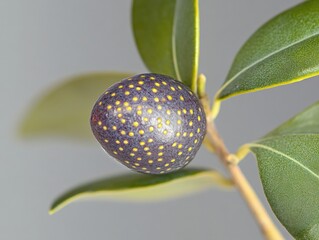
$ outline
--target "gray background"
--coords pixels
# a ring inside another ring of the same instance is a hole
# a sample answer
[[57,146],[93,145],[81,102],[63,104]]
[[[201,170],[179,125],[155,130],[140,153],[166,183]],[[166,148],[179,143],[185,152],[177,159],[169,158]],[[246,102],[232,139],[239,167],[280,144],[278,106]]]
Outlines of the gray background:
[[[0,238],[33,240],[42,239],[110,239],[119,240],[128,239],[151,240],[166,239],[263,239],[247,208],[237,192],[225,192],[214,189],[188,197],[161,203],[137,204],[120,203],[108,201],[89,201],[73,204],[52,217],[47,214],[48,207],[54,198],[66,189],[86,181],[105,176],[126,171],[123,167],[107,157],[97,144],[86,145],[85,143],[49,138],[38,140],[22,141],[16,135],[16,128],[27,108],[42,92],[66,77],[76,74],[99,70],[125,70],[139,73],[146,71],[135,48],[129,24],[130,1],[74,0],[47,1],[43,0],[0,0],[0,79],[1,85],[0,104],[1,108],[0,131],[1,135],[0,142]],[[212,96],[223,82],[235,54],[243,42],[263,23],[276,14],[301,1],[265,0],[217,1],[201,0],[201,42],[200,71],[207,75],[209,94]],[[316,78],[305,82],[233,98],[224,102],[217,124],[229,147],[233,152],[241,144],[256,139],[318,99],[318,82]],[[243,170],[265,204],[269,208],[262,192],[254,158],[250,155],[241,165]],[[202,148],[191,166],[209,166],[219,169],[223,169],[216,158]],[[290,238],[272,214],[271,215],[285,236]]]

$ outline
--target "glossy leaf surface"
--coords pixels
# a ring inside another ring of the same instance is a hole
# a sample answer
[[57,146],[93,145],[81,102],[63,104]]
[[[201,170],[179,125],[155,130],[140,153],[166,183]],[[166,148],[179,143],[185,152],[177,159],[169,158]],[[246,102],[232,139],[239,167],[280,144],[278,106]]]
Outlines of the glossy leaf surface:
[[92,73],[74,77],[63,82],[59,85],[51,89],[33,105],[24,118],[20,130],[21,135],[26,137],[42,135],[53,135],[70,137],[74,138],[93,139],[89,124],[89,119],[91,110],[95,102],[103,91],[113,84],[131,75],[126,73]]
[[173,173],[162,175],[150,175],[134,174],[132,173],[115,177],[108,178],[88,183],[73,189],[65,193],[56,200],[52,205],[50,210],[50,214],[54,213],[65,206],[79,199],[83,199],[101,197],[108,199],[115,199],[125,201],[141,202],[148,201],[157,201],[165,199],[175,198],[206,189],[213,186],[219,186],[225,188],[231,188],[233,183],[214,170],[196,169],[188,168]]
[[262,139],[254,143],[246,145],[256,155],[261,179],[266,196],[275,214],[281,222],[296,239],[319,239],[319,140],[319,102],[318,102],[276,129]]
[[235,59],[229,72],[226,80],[216,96],[217,101],[236,95],[274,87],[299,81],[315,76],[319,74],[319,1],[315,0],[308,0],[280,14],[265,24],[252,35],[240,50]]
[[198,0],[134,0],[132,8],[132,24],[134,35],[139,52],[145,64],[151,72],[168,75],[183,82],[195,91],[196,89],[196,83],[198,66],[199,48],[199,23]]

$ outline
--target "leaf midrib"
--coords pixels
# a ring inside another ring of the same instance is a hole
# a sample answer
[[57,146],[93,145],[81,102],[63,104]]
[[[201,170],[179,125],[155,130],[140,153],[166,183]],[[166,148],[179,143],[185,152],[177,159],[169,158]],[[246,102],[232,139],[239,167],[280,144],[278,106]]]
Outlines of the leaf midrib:
[[241,70],[228,80],[217,93],[217,98],[219,97],[222,92],[226,89],[226,87],[236,80],[240,75],[244,73],[258,64],[271,57],[279,53],[297,45],[302,42],[319,36],[319,35],[318,31],[317,33],[310,35],[305,38],[303,38],[298,41],[294,42],[291,44],[285,47],[279,49],[273,52],[254,62]]
[[179,70],[179,68],[177,60],[176,40],[176,21],[178,12],[177,11],[177,2],[178,0],[175,1],[174,14],[173,22],[172,39],[172,55],[174,67],[175,73],[178,80],[182,81]]
[[266,150],[270,151],[283,157],[290,160],[294,163],[296,164],[304,170],[308,172],[313,176],[319,181],[319,176],[310,169],[304,165],[300,163],[297,159],[295,159],[292,157],[278,150],[271,147],[267,146],[263,144],[252,143],[248,145],[250,148],[253,147],[262,148]]

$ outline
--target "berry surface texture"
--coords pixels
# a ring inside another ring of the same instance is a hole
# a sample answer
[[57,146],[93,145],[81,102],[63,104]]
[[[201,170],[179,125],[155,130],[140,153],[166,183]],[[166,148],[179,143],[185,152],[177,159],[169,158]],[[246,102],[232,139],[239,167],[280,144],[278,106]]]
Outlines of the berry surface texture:
[[110,155],[129,168],[139,172],[151,174],[163,174],[178,170],[184,167],[192,160],[199,149],[206,132],[206,118],[204,110],[198,98],[189,88],[179,81],[165,75],[146,73],[148,74],[140,74],[123,80],[113,85],[104,92],[97,101],[93,108],[90,121],[92,130],[97,140],[106,151]]

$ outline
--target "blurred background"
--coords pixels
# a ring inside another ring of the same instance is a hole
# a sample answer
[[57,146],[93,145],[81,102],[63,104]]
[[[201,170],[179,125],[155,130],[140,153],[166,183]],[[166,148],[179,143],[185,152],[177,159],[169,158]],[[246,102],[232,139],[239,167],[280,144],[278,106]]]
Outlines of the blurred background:
[[[58,239],[110,239],[114,240],[135,239],[143,240],[178,239],[188,240],[199,239],[262,239],[261,233],[242,199],[236,191],[227,192],[214,189],[187,197],[159,203],[136,204],[107,201],[88,201],[74,203],[51,217],[47,213],[51,202],[64,191],[79,184],[99,178],[127,172],[127,169],[106,155],[97,143],[89,143],[61,138],[20,139],[17,134],[17,129],[23,117],[32,104],[45,91],[71,76],[94,71],[128,71],[138,73],[147,71],[139,57],[135,47],[130,27],[130,0],[117,1],[113,0],[60,0],[56,1],[42,0],[0,0],[0,81],[1,85],[0,104],[1,108],[0,129],[0,164],[0,213],[0,238],[32,240],[39,239],[53,240]],[[255,0],[223,1],[200,0],[201,18],[201,38],[200,71],[206,74],[208,81],[207,88],[211,98],[224,80],[234,56],[241,45],[260,25],[278,13],[302,1]],[[318,79],[312,79],[300,83],[232,98],[223,103],[217,125],[229,148],[234,151],[242,144],[258,138],[303,109],[318,100]],[[240,165],[269,211],[258,176],[255,160],[251,154],[242,164]],[[190,166],[204,166],[224,170],[215,157],[209,154],[205,149],[201,150]],[[292,239],[272,214],[274,220],[287,239]]]

